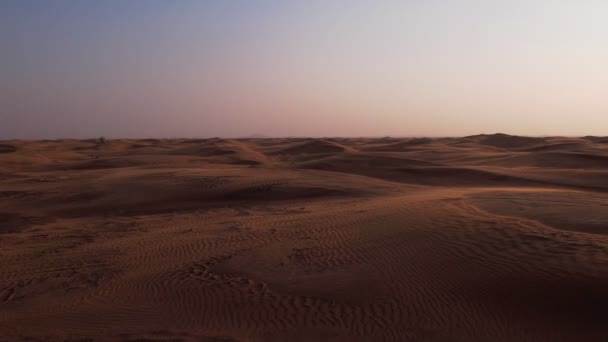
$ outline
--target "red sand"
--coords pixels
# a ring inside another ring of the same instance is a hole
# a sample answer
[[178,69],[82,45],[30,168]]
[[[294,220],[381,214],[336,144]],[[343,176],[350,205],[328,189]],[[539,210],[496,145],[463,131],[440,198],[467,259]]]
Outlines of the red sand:
[[100,145],[94,141],[0,141],[0,340],[32,339],[280,341],[605,341],[608,333],[608,138],[526,138],[498,134],[446,139],[284,139],[112,140]]

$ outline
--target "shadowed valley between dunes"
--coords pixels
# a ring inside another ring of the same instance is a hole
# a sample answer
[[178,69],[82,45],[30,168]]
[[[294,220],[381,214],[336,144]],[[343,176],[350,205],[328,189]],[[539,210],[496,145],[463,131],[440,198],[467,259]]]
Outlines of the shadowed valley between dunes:
[[50,340],[83,339],[105,340],[264,341],[604,341],[607,335],[608,309],[608,137],[527,137],[493,134],[454,138],[319,138],[48,140],[1,140],[0,146],[0,340]]

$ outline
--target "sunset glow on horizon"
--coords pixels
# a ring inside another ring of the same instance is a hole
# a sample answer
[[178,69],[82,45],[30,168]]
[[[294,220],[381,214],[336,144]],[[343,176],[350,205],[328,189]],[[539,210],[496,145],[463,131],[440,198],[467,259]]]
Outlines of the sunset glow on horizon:
[[501,132],[522,135],[608,135],[608,43],[608,1],[533,0],[500,2],[475,0],[447,1],[128,1],[10,0],[0,2],[0,43],[2,47],[0,93],[0,139],[28,138],[153,137],[326,136],[454,136]]

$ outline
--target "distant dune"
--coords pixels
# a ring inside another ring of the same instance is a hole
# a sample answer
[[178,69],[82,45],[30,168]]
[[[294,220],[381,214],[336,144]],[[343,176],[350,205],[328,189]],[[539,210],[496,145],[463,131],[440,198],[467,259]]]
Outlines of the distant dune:
[[307,140],[283,146],[271,153],[277,155],[289,155],[312,154],[342,153],[343,152],[356,152],[353,148],[348,147],[336,142],[329,141],[324,139],[307,139]]
[[608,137],[524,137],[501,134],[481,135],[458,138],[337,138],[147,139],[27,141],[21,139],[0,142],[0,340],[348,341],[606,341],[608,316]]
[[487,135],[486,134],[471,136],[466,137],[461,140],[464,142],[469,142],[478,144],[482,145],[486,145],[503,148],[515,148],[528,147],[542,144],[546,142],[546,140],[542,138],[527,137],[515,136],[508,135],[506,134],[499,133],[495,134]]

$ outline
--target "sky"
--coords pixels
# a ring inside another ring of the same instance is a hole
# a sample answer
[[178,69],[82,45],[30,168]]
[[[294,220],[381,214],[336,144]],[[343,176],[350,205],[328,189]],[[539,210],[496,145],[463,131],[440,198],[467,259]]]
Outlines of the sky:
[[499,1],[477,0],[304,0],[300,1],[268,0],[0,0],[0,139],[38,139],[108,137],[121,138],[176,137],[311,136],[453,136],[500,132],[522,135],[608,135],[608,0],[521,0]]

